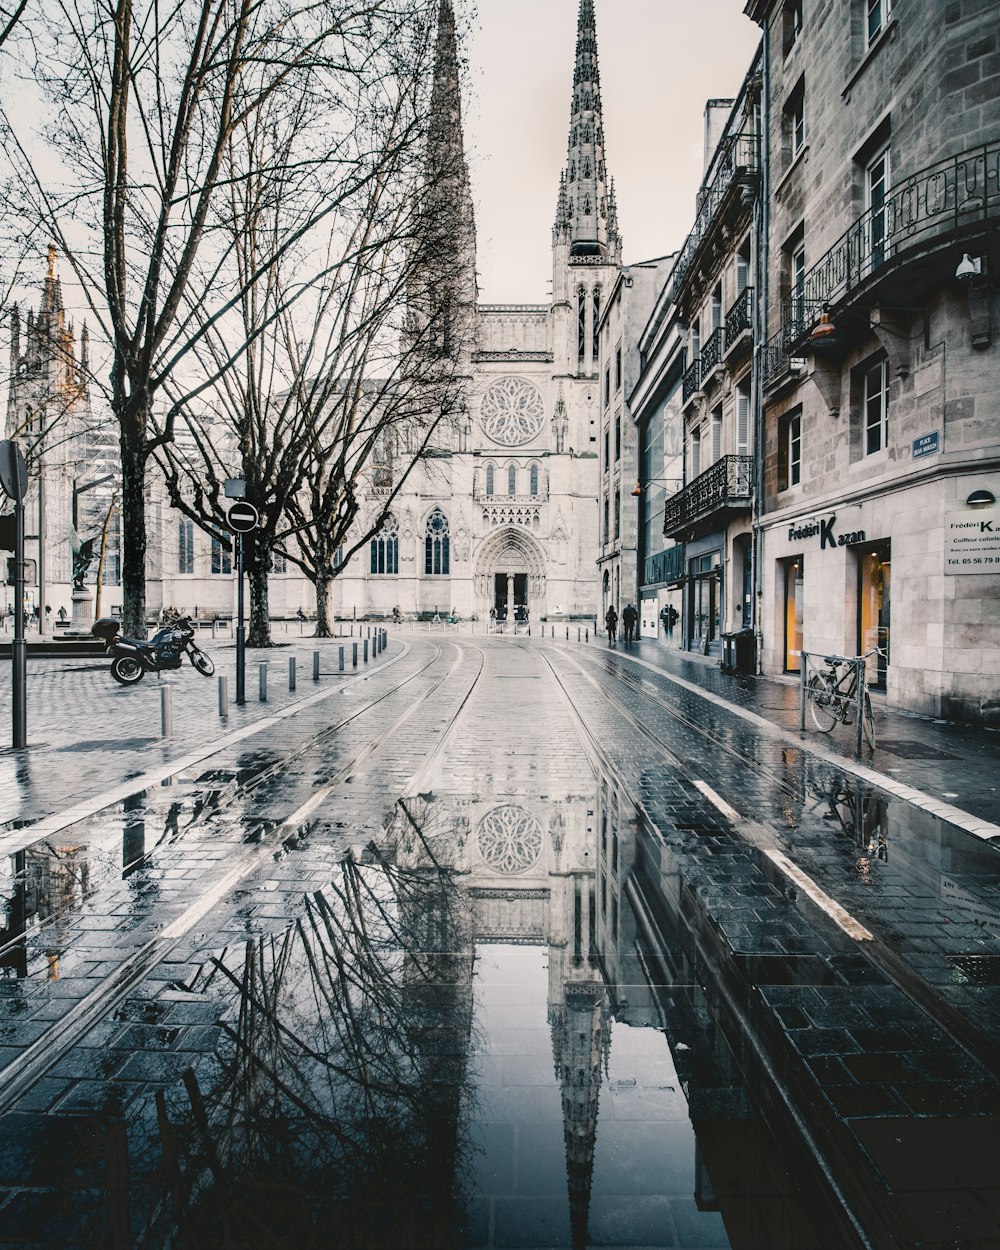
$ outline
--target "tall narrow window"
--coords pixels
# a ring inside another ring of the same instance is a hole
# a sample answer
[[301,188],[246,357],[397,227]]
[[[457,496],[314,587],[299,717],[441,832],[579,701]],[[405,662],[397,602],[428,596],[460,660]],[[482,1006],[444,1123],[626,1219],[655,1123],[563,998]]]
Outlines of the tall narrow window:
[[802,150],[805,142],[805,94],[804,79],[800,79],[788,97],[784,110],[784,125],[786,148],[789,160],[794,160]]
[[620,524],[621,508],[621,500],[620,491],[616,489],[614,497],[614,536],[616,540],[620,538],[621,528]]
[[783,53],[786,57],[798,38],[802,29],[802,0],[785,0],[782,16],[783,22]]
[[623,376],[622,365],[622,348],[620,344],[616,347],[615,354],[615,390],[620,391],[622,387]]
[[530,468],[530,494],[533,498],[538,495],[539,481],[539,469],[537,464],[532,464]]
[[736,295],[742,294],[750,284],[751,243],[748,235],[740,247],[736,259]]
[[493,465],[489,464],[486,469],[486,495],[491,497],[494,493],[495,470]]
[[178,574],[194,574],[194,559],[193,522],[189,519],[181,517],[178,523],[178,536],[179,540],[178,555]]
[[802,453],[802,408],[799,406],[779,418],[778,427],[778,491],[786,490],[801,483]]
[[615,462],[621,459],[622,429],[622,417],[620,411],[615,418]]
[[603,519],[602,540],[605,545],[609,540],[609,529],[610,507],[609,497],[606,494],[603,501]]
[[736,451],[738,455],[750,455],[752,438],[751,423],[751,394],[749,381],[745,380],[740,382],[737,386],[736,433]]
[[599,344],[598,325],[600,318],[601,295],[602,289],[600,284],[596,284],[594,288],[593,295],[592,330],[592,361],[596,364],[598,356]]
[[582,285],[578,290],[578,359],[579,367],[582,368],[585,357],[586,339],[586,290]]
[[888,24],[891,14],[892,5],[891,0],[867,0],[867,39],[869,48],[873,45]]
[[224,546],[221,537],[213,534],[211,541],[211,573],[218,575],[229,575],[232,571],[231,551]]
[[702,439],[701,428],[697,426],[691,433],[689,449],[690,467],[690,478],[693,479],[700,475],[701,471],[701,443]]
[[449,532],[447,519],[439,509],[435,509],[428,518],[425,542],[425,575],[448,575],[450,570]]
[[691,326],[689,344],[689,363],[692,363],[700,357],[700,322],[697,318]]
[[375,574],[398,574],[398,523],[391,514],[383,523],[380,529],[370,542],[370,573]]
[[606,409],[610,403],[611,387],[611,367],[609,363],[606,367],[604,375],[604,405]]
[[711,413],[711,463],[715,463],[721,458],[722,450],[722,437],[723,421],[722,406],[720,405]]
[[864,375],[864,447],[866,456],[881,451],[888,445],[888,362],[884,357],[866,368]]
[[868,213],[868,247],[871,270],[879,267],[886,260],[886,199],[889,188],[890,168],[890,152],[886,148],[869,164],[866,173],[866,197]]
[[517,492],[517,470],[514,464],[508,466],[508,496],[514,496]]
[[[283,552],[273,551],[271,559],[271,572],[282,575],[287,573],[287,558]],[[338,560],[338,555],[342,557],[342,547],[338,547],[335,552],[334,559],[334,569],[338,568],[341,560]]]
[[722,283],[720,282],[714,287],[711,298],[711,327],[713,331],[722,325],[723,309]]
[[806,311],[805,306],[805,254],[804,243],[799,243],[791,254],[791,272],[792,322],[797,334],[805,328]]

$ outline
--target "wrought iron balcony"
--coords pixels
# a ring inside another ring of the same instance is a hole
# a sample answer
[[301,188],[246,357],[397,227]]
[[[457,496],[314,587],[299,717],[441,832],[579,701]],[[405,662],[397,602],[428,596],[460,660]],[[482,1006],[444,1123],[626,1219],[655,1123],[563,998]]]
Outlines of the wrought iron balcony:
[[745,287],[725,316],[726,352],[730,350],[742,334],[752,329],[753,319],[753,287]]
[[765,389],[769,389],[788,377],[798,377],[804,369],[806,363],[804,359],[792,355],[788,345],[790,341],[784,327],[766,343],[762,351],[763,363],[763,381]]
[[685,371],[682,378],[682,402],[686,402],[690,397],[699,391],[701,382],[701,366],[700,359],[696,358]]
[[725,455],[682,490],[666,500],[663,533],[669,537],[675,537],[710,520],[721,520],[728,514],[749,509],[751,502],[753,475],[753,457],[748,455]]
[[697,198],[698,211],[694,225],[683,245],[672,272],[675,290],[684,281],[693,260],[728,200],[730,191],[759,174],[759,143],[755,134],[735,134],[721,148],[714,164],[712,181],[701,188]]
[[700,357],[702,382],[708,379],[709,375],[722,364],[725,329],[720,326],[713,331],[703,346]]
[[786,340],[791,342],[808,332],[824,305],[834,302],[893,262],[937,236],[969,228],[1000,215],[1000,142],[979,146],[916,171],[891,190],[882,203],[860,216],[806,275],[801,288],[784,308]]

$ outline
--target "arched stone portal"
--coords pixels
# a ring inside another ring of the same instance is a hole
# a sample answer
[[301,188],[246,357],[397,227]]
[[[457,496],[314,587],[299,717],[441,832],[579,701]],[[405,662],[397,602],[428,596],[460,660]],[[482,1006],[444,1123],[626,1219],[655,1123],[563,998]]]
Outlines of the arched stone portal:
[[538,542],[523,528],[508,526],[492,531],[482,542],[474,555],[474,579],[477,613],[487,619],[494,608],[498,619],[539,619],[545,612],[546,558]]

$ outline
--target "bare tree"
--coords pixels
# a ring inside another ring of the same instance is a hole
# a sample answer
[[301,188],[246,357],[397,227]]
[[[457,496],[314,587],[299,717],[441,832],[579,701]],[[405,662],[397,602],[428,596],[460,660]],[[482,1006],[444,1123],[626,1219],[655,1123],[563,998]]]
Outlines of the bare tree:
[[[402,0],[197,0],[164,7],[155,0],[51,0],[37,13],[25,13],[15,34],[35,40],[37,75],[52,111],[41,156],[8,112],[2,116],[16,181],[8,190],[6,212],[29,216],[55,240],[69,260],[98,324],[112,346],[111,406],[118,425],[122,472],[124,628],[137,634],[145,630],[145,476],[150,455],[173,439],[176,402],[158,428],[153,427],[154,405],[168,385],[195,368],[194,351],[210,326],[221,325],[279,257],[273,254],[245,275],[233,262],[234,238],[222,231],[219,204],[229,191],[227,155],[278,93],[310,88],[345,112],[352,106],[352,84],[388,47],[410,7]],[[325,155],[318,145],[303,160],[317,166]],[[288,253],[302,227],[278,251]],[[62,159],[59,174],[51,174],[52,158]]]
[[[369,63],[374,77],[356,85],[350,128],[308,178],[295,154],[317,108],[313,91],[275,96],[270,110],[261,110],[228,154],[229,186],[223,230],[230,234],[241,298],[231,323],[208,323],[194,351],[205,376],[198,406],[190,394],[182,400],[189,438],[158,450],[172,504],[217,534],[223,525],[222,479],[234,473],[245,478],[248,498],[261,510],[261,525],[247,551],[251,596],[250,644],[269,644],[267,574],[273,551],[278,551],[302,570],[316,586],[319,636],[329,635],[329,588],[349,532],[356,549],[371,536],[411,472],[461,407],[457,324],[447,353],[442,348],[439,325],[419,307],[422,293],[443,290],[442,276],[452,268],[462,240],[431,192],[453,175],[454,155],[439,153],[433,162],[435,112],[430,85],[434,4],[420,11],[412,5],[406,42],[395,36],[392,61]],[[377,497],[381,506],[366,510],[367,529],[356,531],[362,504]],[[315,204],[324,205],[321,239],[314,225]],[[233,361],[232,341],[247,345]]]

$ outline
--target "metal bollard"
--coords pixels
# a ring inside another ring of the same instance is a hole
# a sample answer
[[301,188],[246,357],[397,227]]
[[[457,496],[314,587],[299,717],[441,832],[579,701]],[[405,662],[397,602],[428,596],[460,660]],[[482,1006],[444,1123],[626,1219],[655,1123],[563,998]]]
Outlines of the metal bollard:
[[211,624],[212,635],[212,639],[216,641],[217,635],[217,622],[214,618]]
[[319,681],[320,677],[320,652],[317,650],[313,652],[313,674],[312,672],[313,681]]
[[171,737],[173,732],[172,699],[172,689],[165,685],[161,690],[161,737]]
[[267,663],[263,662],[259,664],[259,701],[263,702],[267,700]]
[[579,626],[578,625],[577,634],[577,642],[579,643],[581,640],[581,630]]
[[585,631],[585,642],[589,642],[589,626]]
[[340,672],[344,671],[345,664],[344,659],[344,647],[342,644],[338,649],[339,656],[338,667]]
[[566,629],[566,640],[568,643],[570,635],[569,627],[567,624]]
[[363,641],[363,662],[366,663],[368,662],[369,642],[366,637]]
[[357,642],[352,642],[352,665],[355,669],[358,664],[358,646]]
[[288,660],[288,687],[290,692],[296,690],[296,659],[293,657]]
[[221,675],[218,679],[218,692],[219,714],[222,719],[228,717],[228,680],[227,676]]

